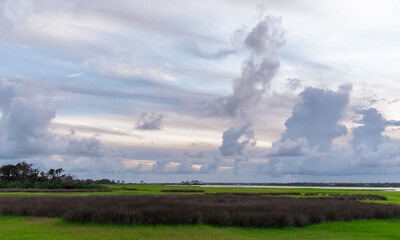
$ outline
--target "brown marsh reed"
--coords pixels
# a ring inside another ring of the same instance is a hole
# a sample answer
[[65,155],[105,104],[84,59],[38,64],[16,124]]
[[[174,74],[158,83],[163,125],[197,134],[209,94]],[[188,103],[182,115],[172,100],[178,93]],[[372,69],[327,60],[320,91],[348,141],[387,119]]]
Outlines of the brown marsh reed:
[[300,226],[329,221],[345,221],[355,219],[391,218],[400,216],[400,206],[371,203],[365,203],[346,199],[326,198],[301,198],[249,196],[221,195],[101,195],[103,196],[73,197],[0,197],[0,215],[15,215],[45,217],[62,217],[65,221],[78,222],[109,223],[120,224],[206,224],[223,226],[268,227]]

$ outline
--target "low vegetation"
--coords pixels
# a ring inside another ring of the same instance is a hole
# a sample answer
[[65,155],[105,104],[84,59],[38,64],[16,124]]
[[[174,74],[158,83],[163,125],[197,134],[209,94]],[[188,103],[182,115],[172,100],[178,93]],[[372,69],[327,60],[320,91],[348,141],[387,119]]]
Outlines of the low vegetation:
[[[370,194],[329,194],[327,197],[344,200],[344,199],[349,200],[377,200],[386,201],[387,199],[386,197],[382,195]],[[303,195],[299,192],[260,192],[256,193],[236,192],[232,192],[228,193],[222,192],[218,192],[220,193],[214,193],[214,195],[229,196],[283,196],[287,195],[296,196],[300,196]],[[304,196],[319,196],[319,194],[317,193],[310,193],[306,192],[308,193],[304,193]],[[322,198],[326,197],[325,194],[320,197]]]
[[122,187],[123,190],[136,191],[138,190],[138,188],[124,187]]
[[329,194],[329,196],[339,199],[359,200],[382,200],[386,201],[387,199],[386,197],[381,195],[365,194],[341,194],[343,195],[337,194]]
[[318,196],[318,193],[305,193],[304,196]]
[[253,193],[239,192],[225,193],[221,192],[223,193],[215,193],[215,195],[221,195],[228,196],[232,195],[237,196],[279,196],[290,195],[294,195],[298,196],[302,194],[301,193],[295,192],[267,192]]
[[76,222],[131,224],[195,224],[199,223],[222,226],[268,227],[300,226],[329,221],[345,221],[353,219],[390,218],[400,216],[400,206],[358,202],[345,199],[325,198],[302,198],[253,196],[245,197],[232,195],[228,197],[224,195],[126,195],[110,196],[68,197],[0,197],[0,215],[13,215],[43,217],[61,217],[67,221]]
[[160,192],[166,192],[181,193],[190,193],[188,192],[196,193],[200,193],[205,192],[204,190],[196,189],[162,189],[164,190],[160,190]]

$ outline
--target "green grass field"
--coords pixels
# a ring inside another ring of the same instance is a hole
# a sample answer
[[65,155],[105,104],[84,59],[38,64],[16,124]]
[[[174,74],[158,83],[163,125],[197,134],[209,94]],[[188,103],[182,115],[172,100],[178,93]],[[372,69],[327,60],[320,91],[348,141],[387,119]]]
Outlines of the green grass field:
[[189,226],[167,226],[163,225],[157,226],[133,226],[105,225],[66,223],[60,219],[2,216],[0,218],[0,239],[20,240],[39,239],[59,240],[64,239],[108,239],[112,240],[123,239],[230,239],[400,239],[400,219],[380,220],[365,220],[317,224],[301,228],[293,228],[295,227],[277,229],[257,228],[227,227],[216,227],[203,225]]
[[[203,225],[170,226],[166,225],[152,226],[137,225],[132,226],[88,224],[68,223],[60,219],[6,216],[0,216],[0,239],[400,239],[400,218],[385,220],[359,220],[347,222],[335,222],[316,224],[301,228],[293,228],[295,227],[276,229],[232,227],[218,227]],[[48,195],[63,196],[67,195],[80,196],[99,194],[171,194],[159,192],[163,189],[203,189],[206,193],[229,192],[291,192],[329,194],[375,194],[387,196],[388,201],[373,201],[375,202],[400,204],[400,192],[395,192],[371,190],[347,190],[313,189],[237,188],[206,188],[186,186],[156,186],[150,185],[128,186],[139,190],[124,190],[122,185],[109,185],[113,192],[89,193],[0,193],[0,196],[19,196],[23,195],[36,196]]]

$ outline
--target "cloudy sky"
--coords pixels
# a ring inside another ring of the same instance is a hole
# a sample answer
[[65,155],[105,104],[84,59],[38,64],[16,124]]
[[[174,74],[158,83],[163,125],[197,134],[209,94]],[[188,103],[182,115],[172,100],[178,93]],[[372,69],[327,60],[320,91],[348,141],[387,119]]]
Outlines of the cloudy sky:
[[210,182],[292,182],[303,181],[326,182],[357,182],[400,181],[400,1],[373,1],[243,0],[168,1],[154,0],[145,1],[43,0],[1,0],[0,5],[0,164],[28,161],[41,169],[61,167],[78,178],[108,178],[130,182],[177,182],[194,179]]

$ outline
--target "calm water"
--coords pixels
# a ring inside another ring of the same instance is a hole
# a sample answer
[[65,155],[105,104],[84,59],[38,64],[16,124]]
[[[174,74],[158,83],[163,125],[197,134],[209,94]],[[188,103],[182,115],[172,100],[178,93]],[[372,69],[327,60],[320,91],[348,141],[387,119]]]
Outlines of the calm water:
[[331,186],[333,187],[327,186],[274,186],[276,185],[272,186],[264,185],[266,186],[250,185],[199,185],[202,187],[230,187],[251,188],[286,188],[290,189],[299,188],[323,189],[331,189],[358,190],[372,190],[393,191],[400,191],[400,188],[388,187],[337,187]]

